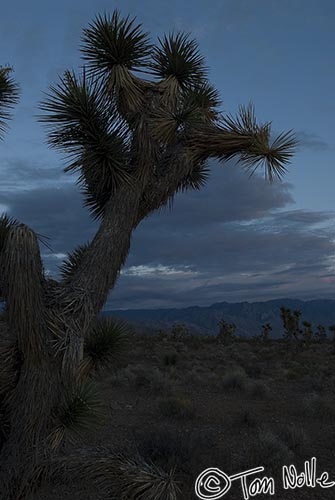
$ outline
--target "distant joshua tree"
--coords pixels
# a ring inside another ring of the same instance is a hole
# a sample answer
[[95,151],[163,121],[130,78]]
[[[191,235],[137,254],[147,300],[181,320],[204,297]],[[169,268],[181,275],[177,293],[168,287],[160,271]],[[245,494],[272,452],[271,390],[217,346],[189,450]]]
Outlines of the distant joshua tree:
[[313,339],[313,334],[312,325],[311,323],[307,321],[303,321],[302,326],[303,324],[302,338],[304,343],[306,347],[309,347]]
[[[85,203],[100,226],[92,241],[75,249],[61,267],[61,280],[49,279],[43,270],[37,234],[24,224],[3,216],[0,225],[1,295],[6,304],[5,317],[1,322],[0,349],[1,411],[8,423],[1,452],[0,490],[3,500],[22,500],[34,495],[34,489],[40,482],[42,472],[55,460],[71,429],[75,437],[76,426],[89,427],[90,419],[84,420],[83,411],[93,407],[81,403],[87,397],[80,390],[82,367],[85,362],[85,343],[128,255],[132,233],[142,220],[161,207],[171,202],[178,192],[202,189],[209,175],[208,159],[216,158],[224,162],[235,157],[251,173],[262,165],[269,180],[283,175],[295,149],[296,141],[292,132],[282,133],[272,141],[270,123],[257,124],[252,105],[241,107],[237,116],[223,115],[219,110],[220,98],[207,79],[207,68],[194,40],[184,33],[166,35],[154,46],[135,19],[123,18],[116,11],[111,15],[98,16],[84,31],[81,48],[85,66],[80,76],[67,70],[57,85],[51,87],[48,96],[41,106],[42,120],[47,126],[50,146],[68,155],[69,161],[65,172],[78,172]],[[0,135],[4,133],[9,110],[18,101],[18,88],[8,67],[0,70]],[[175,499],[171,487],[164,498]],[[91,464],[99,478],[96,459]],[[140,77],[140,73],[152,75],[147,79]],[[81,418],[72,418],[78,410]],[[81,395],[73,401],[73,394]]]
[[297,342],[300,340],[300,336],[302,332],[300,328],[300,318],[302,314],[300,310],[296,310],[292,312],[289,308],[282,306],[280,309],[280,313],[284,328],[284,338],[289,342],[293,341]]
[[330,325],[328,328],[328,330],[331,332],[332,336],[332,340],[334,344],[335,342],[335,325]]
[[175,340],[183,340],[189,337],[190,333],[189,329],[186,324],[182,323],[176,323],[172,326],[171,331],[171,337]]
[[329,332],[330,330],[331,336],[332,345],[333,347],[332,346],[333,355],[335,352],[335,325],[330,325],[328,328]]
[[236,325],[233,323],[229,323],[227,322],[223,319],[221,319],[218,324],[219,328],[218,339],[221,342],[225,345],[227,345],[231,343],[234,339],[234,335],[236,330]]
[[270,323],[265,323],[267,324],[262,325],[262,330],[260,336],[260,340],[265,342],[269,340],[271,331],[272,331],[272,327]]
[[270,323],[265,323],[267,324],[263,324],[262,327],[261,333],[252,337],[252,340],[258,342],[266,342],[269,340],[271,331],[272,331],[272,327]]
[[328,338],[326,331],[326,329],[323,325],[319,324],[318,326],[317,324],[317,330],[314,335],[315,339],[318,343],[323,343],[327,342]]

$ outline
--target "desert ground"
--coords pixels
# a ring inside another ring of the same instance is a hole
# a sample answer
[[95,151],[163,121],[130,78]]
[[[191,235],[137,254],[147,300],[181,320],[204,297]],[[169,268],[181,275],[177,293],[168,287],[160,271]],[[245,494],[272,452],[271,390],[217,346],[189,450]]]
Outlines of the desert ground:
[[[275,492],[274,496],[258,494],[256,498],[274,498],[280,500],[301,499],[318,500],[335,498],[335,488],[303,487],[285,491],[282,486],[281,474],[283,465],[294,464],[298,472],[303,471],[304,462],[316,457],[318,475],[327,470],[331,480],[335,480],[335,371],[334,360],[335,350],[332,343],[314,344],[305,349],[293,347],[282,341],[270,341],[237,340],[225,346],[214,337],[187,336],[179,339],[162,333],[155,336],[133,334],[129,339],[126,349],[112,368],[104,371],[100,388],[104,401],[105,411],[97,429],[91,432],[85,444],[93,451],[104,447],[131,455],[137,454],[167,471],[173,468],[181,491],[179,499],[195,499],[194,484],[198,475],[207,467],[216,467],[230,475],[259,466],[265,467],[264,475],[275,478]],[[101,500],[105,497],[89,479],[76,480],[70,476],[61,483],[57,480],[41,492],[37,500]],[[225,498],[232,500],[243,499],[241,481],[235,481]],[[68,447],[63,453],[70,454],[75,450]]]

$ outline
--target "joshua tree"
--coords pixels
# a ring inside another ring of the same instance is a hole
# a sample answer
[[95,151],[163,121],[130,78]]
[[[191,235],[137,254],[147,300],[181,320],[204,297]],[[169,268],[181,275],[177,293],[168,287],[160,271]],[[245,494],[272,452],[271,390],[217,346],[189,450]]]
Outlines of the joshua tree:
[[302,314],[300,310],[296,310],[292,312],[289,308],[282,306],[280,309],[280,313],[284,328],[284,339],[290,342],[294,341],[298,342],[300,338],[302,331],[300,328],[300,318]]
[[335,351],[335,325],[330,325],[328,328],[328,329],[331,334],[331,339],[333,347],[333,354]]
[[269,340],[271,331],[272,331],[272,327],[270,323],[267,323],[262,325],[262,330],[260,336],[260,340],[266,342]]
[[172,326],[171,331],[171,337],[175,340],[184,340],[190,337],[190,332],[186,324],[182,323],[176,323]]
[[303,328],[302,337],[306,347],[309,347],[311,343],[313,338],[313,334],[312,325],[311,323],[307,321],[303,321]]
[[236,325],[233,323],[229,323],[227,322],[223,319],[221,319],[218,324],[219,328],[218,339],[221,342],[225,345],[227,345],[233,341],[236,329]]
[[327,334],[326,329],[323,325],[320,324],[316,326],[317,330],[314,334],[315,339],[318,343],[322,343],[327,342],[328,338]]
[[[89,244],[76,248],[63,265],[59,281],[51,280],[44,274],[37,235],[32,229],[5,216],[1,219],[0,232],[1,295],[6,303],[5,317],[1,324],[0,360],[2,405],[8,421],[8,430],[1,452],[0,488],[2,497],[7,500],[27,498],[30,485],[36,484],[45,463],[50,463],[66,436],[64,430],[69,423],[63,416],[65,389],[73,390],[85,359],[85,340],[117,279],[128,253],[132,233],[143,219],[162,206],[169,203],[179,191],[198,190],[205,184],[209,173],[208,160],[215,158],[223,162],[233,158],[252,172],[261,166],[269,180],[283,175],[294,151],[296,143],[293,132],[282,133],[272,141],[270,123],[257,124],[252,105],[241,107],[236,117],[220,114],[218,92],[208,83],[206,66],[195,41],[182,33],[165,36],[154,45],[150,43],[148,36],[134,20],[121,18],[117,11],[111,16],[99,16],[84,30],[81,49],[85,66],[80,76],[68,70],[57,84],[50,88],[48,96],[41,106],[43,120],[47,125],[50,146],[68,154],[69,162],[65,170],[79,172],[79,179],[86,205],[99,223],[97,233]],[[4,123],[8,117],[8,108],[17,101],[18,92],[8,69],[2,69],[0,75],[0,133],[4,133]]]

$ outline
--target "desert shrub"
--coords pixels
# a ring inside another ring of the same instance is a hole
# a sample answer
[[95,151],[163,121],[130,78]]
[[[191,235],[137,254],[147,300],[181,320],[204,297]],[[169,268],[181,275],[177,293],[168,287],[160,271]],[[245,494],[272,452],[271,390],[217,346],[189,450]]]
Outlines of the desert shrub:
[[158,403],[159,409],[162,415],[168,417],[186,419],[192,418],[194,415],[194,407],[192,402],[188,399],[183,397],[177,396],[166,396],[159,399]]
[[269,469],[275,471],[280,469],[284,465],[291,462],[294,457],[294,453],[278,435],[266,428],[261,428],[256,437],[251,440],[248,446],[248,465],[259,465],[260,464]]
[[140,430],[136,429],[134,432],[134,438],[135,448],[138,454],[143,457],[146,461],[155,463],[164,470],[176,469],[176,478],[181,478],[180,483],[184,486],[188,486],[194,487],[194,480],[195,476],[207,467],[209,463],[217,463],[226,470],[230,467],[230,458],[225,449],[218,445],[217,441],[217,431],[206,428],[190,432],[183,432],[178,429],[163,426]]
[[[321,375],[317,373],[313,373],[313,375],[311,374],[305,375],[302,379],[296,378],[295,380],[303,380],[305,386],[307,391],[311,393],[321,393],[325,392],[326,388],[325,380],[323,379]],[[287,370],[285,373],[285,378],[287,378]],[[294,380],[294,379],[291,378],[291,380]]]
[[308,376],[309,370],[307,366],[296,364],[295,365],[289,368],[286,373],[286,378],[289,380],[299,380],[303,379],[307,374]]
[[249,359],[243,360],[241,364],[247,375],[252,378],[256,378],[260,377],[263,373],[264,372],[264,368],[256,356],[252,355],[247,358]]
[[172,352],[168,352],[163,355],[163,364],[166,366],[175,366],[177,362],[178,358],[178,353],[175,351],[170,351]]
[[168,375],[161,372],[158,368],[150,369],[140,364],[138,364],[133,366],[129,365],[123,369],[118,371],[111,379],[112,384],[119,386],[128,386],[137,391],[142,390],[146,390],[150,393],[154,394],[161,393],[166,393],[170,392],[172,386],[171,381]]
[[240,369],[237,369],[233,371],[228,373],[223,377],[222,381],[222,385],[225,390],[232,391],[245,391],[247,386],[247,379],[246,375],[244,371]]
[[183,323],[176,323],[172,326],[170,335],[173,340],[177,340],[181,341],[186,340],[190,337],[190,332],[188,326]]
[[265,399],[269,397],[271,392],[270,389],[265,382],[261,381],[250,381],[247,385],[247,391],[248,393],[252,398]]
[[314,418],[326,420],[330,420],[335,418],[335,403],[334,398],[329,395],[322,395],[315,393],[311,393],[304,401],[302,407],[304,414]]
[[288,446],[290,450],[296,454],[304,454],[308,440],[308,439],[304,430],[301,426],[293,424],[285,425],[280,427],[279,431],[279,435],[283,442]]
[[241,426],[239,425],[245,426],[249,428],[253,428],[253,429],[258,427],[259,423],[255,414],[248,409],[246,408],[244,409],[242,409],[242,410],[238,417],[236,421],[237,426]]
[[164,469],[174,468],[178,471],[188,471],[188,463],[192,461],[197,451],[197,439],[192,439],[188,435],[166,427],[160,428],[149,429],[145,431],[141,431],[135,430],[134,435],[135,445],[138,452],[144,459],[155,463]]

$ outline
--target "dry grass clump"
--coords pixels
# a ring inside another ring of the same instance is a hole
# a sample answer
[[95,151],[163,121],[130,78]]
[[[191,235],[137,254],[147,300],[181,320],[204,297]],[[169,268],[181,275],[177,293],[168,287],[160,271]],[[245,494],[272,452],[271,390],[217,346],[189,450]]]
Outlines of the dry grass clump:
[[194,407],[192,401],[187,398],[179,396],[175,396],[164,396],[158,400],[158,404],[160,412],[163,416],[168,417],[180,419],[189,419],[194,417]]
[[168,374],[162,372],[156,367],[150,370],[148,370],[144,365],[139,364],[132,366],[129,365],[116,373],[111,379],[112,384],[119,386],[127,386],[137,391],[141,390],[145,390],[153,394],[157,394],[162,392],[166,393],[172,391],[172,384]]

